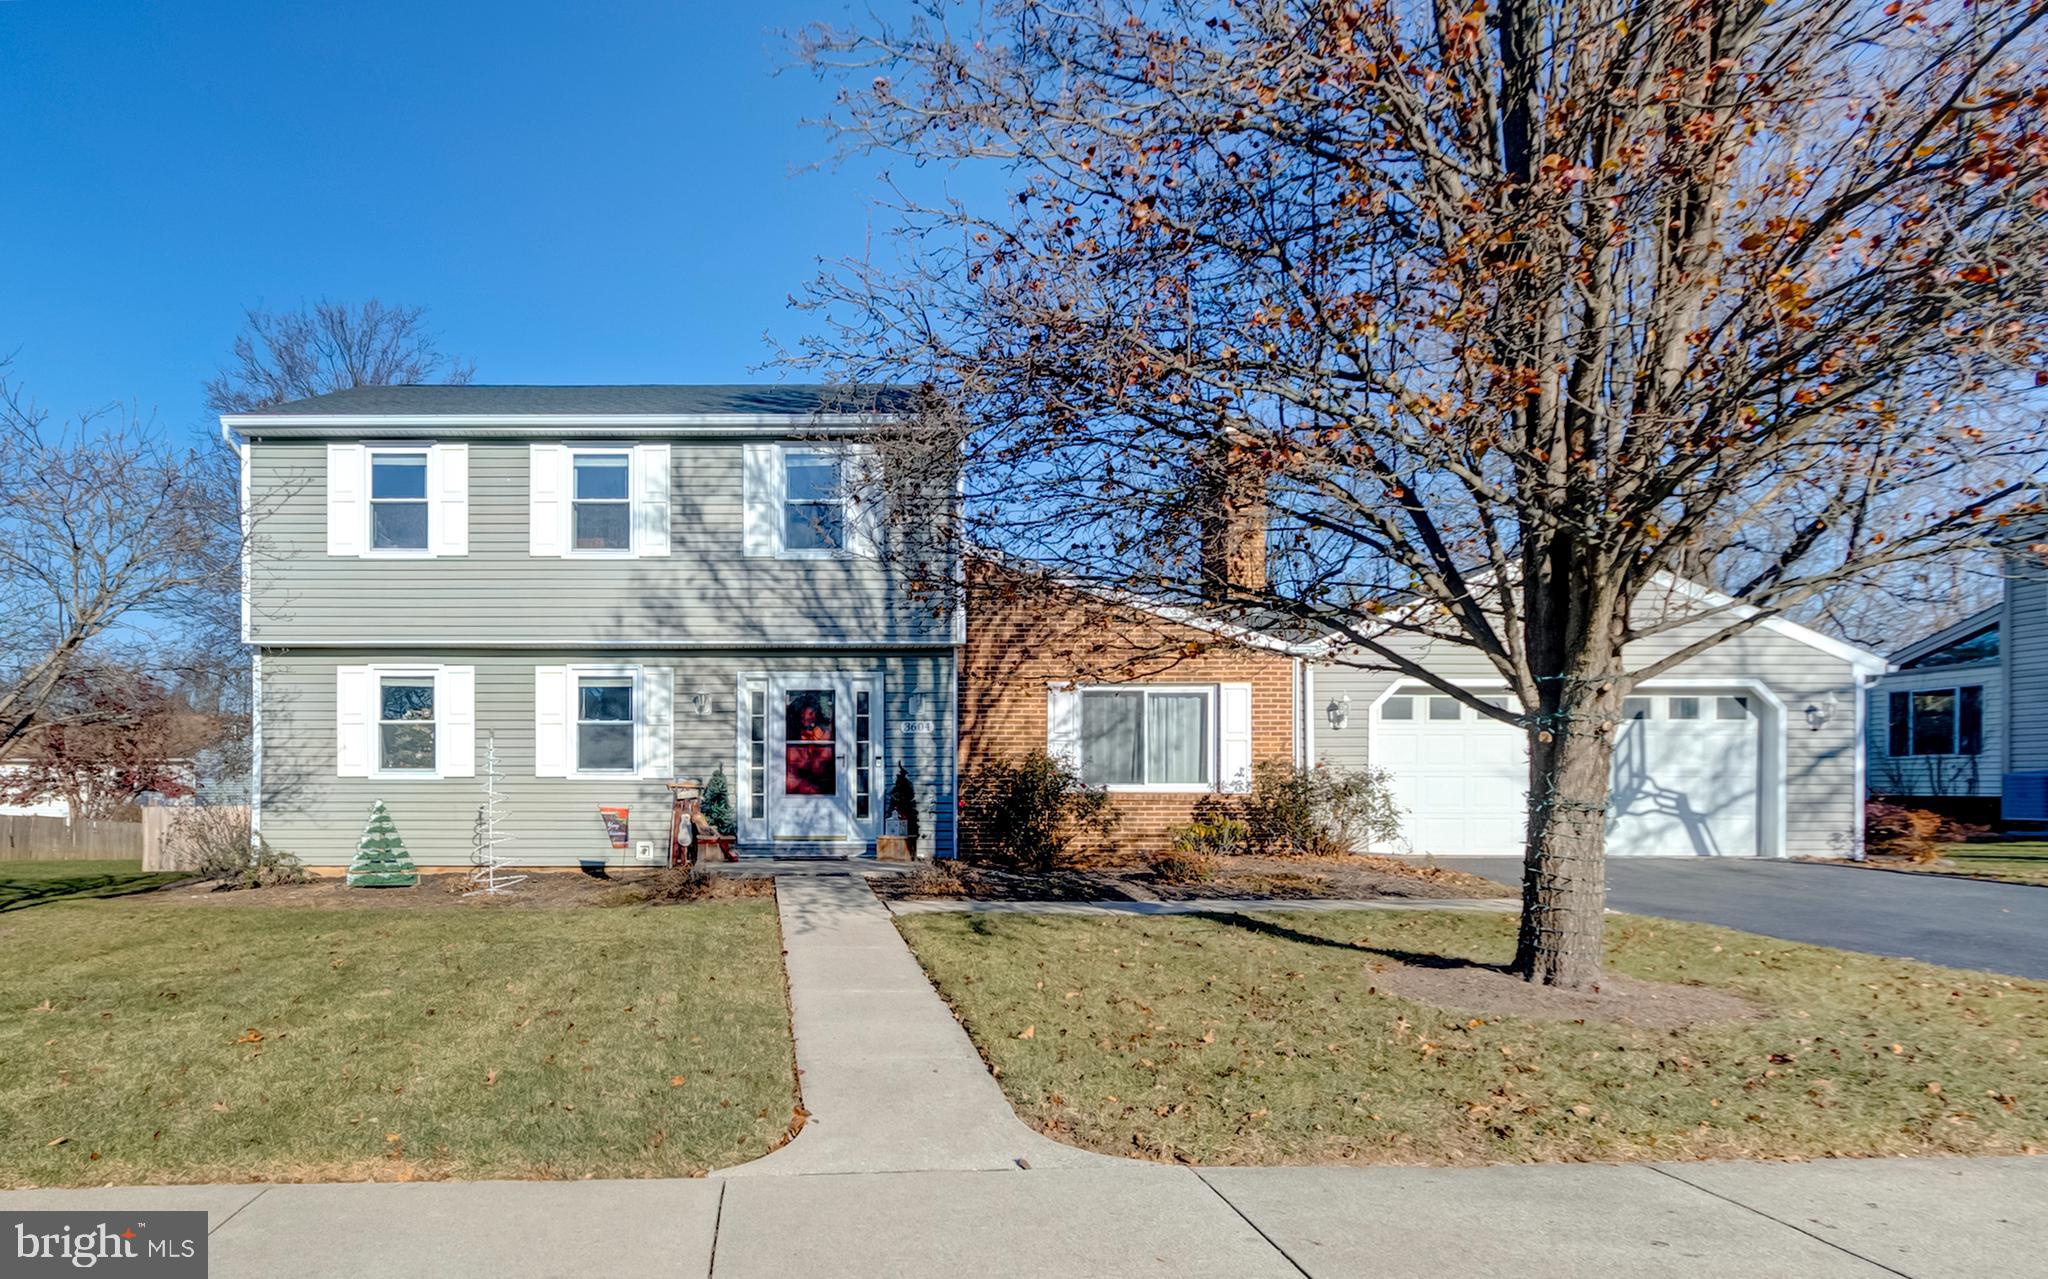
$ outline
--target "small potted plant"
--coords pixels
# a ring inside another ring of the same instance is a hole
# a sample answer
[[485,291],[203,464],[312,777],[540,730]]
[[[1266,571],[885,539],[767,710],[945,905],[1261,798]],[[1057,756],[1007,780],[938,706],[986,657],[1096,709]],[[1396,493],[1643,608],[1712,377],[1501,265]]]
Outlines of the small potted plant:
[[885,815],[900,826],[906,853],[910,859],[916,860],[920,831],[920,820],[914,787],[903,766],[899,764],[897,772],[888,792]]
[[705,784],[699,808],[704,818],[714,829],[722,857],[731,859],[736,841],[737,822],[731,799],[730,786],[721,764],[714,771]]

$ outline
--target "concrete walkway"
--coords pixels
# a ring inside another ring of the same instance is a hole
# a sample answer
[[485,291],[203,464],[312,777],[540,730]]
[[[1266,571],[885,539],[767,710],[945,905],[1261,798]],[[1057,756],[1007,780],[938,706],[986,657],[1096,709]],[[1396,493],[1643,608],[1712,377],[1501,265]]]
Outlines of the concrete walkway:
[[914,1171],[979,1171],[1114,1165],[1119,1162],[1054,1143],[1028,1128],[1016,1117],[964,1030],[933,988],[864,878],[846,873],[779,878],[777,887],[801,1092],[810,1119],[792,1143],[760,1160],[719,1173],[720,1177]]
[[1505,898],[1388,900],[1384,899],[1226,899],[1127,901],[979,901],[967,899],[936,898],[899,900],[888,903],[889,912],[899,915],[934,913],[995,913],[1109,915],[1130,914],[1151,916],[1290,911],[1456,911],[1490,913],[1508,913],[1520,910],[1518,900]]

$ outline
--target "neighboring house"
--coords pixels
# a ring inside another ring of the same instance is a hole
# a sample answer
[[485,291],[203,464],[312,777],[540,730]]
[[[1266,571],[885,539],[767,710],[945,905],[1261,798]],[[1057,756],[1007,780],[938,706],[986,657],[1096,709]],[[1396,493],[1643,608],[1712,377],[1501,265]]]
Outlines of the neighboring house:
[[[1773,617],[1644,683],[1627,701],[1615,747],[1609,855],[1765,856],[1842,855],[1860,850],[1862,841],[1862,686],[1886,668],[1883,657]],[[1337,663],[1310,669],[1310,757],[1322,764],[1383,766],[1390,774],[1407,829],[1399,851],[1447,855],[1517,853],[1523,845],[1528,758],[1523,734],[1415,680]],[[1679,650],[1736,620],[1728,600],[1696,587],[1673,583],[1639,601],[1636,618],[1677,624],[1628,648],[1627,659],[1634,666]],[[1427,669],[1485,698],[1506,698],[1503,682],[1483,656],[1448,642],[1413,639],[1394,642]]]
[[2006,556],[2000,602],[1893,654],[1898,669],[1871,688],[1870,717],[1871,793],[1889,800],[1944,812],[1969,821],[2029,824],[2048,822],[2048,684],[2048,570],[2031,544]]
[[1060,584],[1041,573],[975,556],[968,561],[964,638],[960,659],[960,758],[964,778],[979,765],[1040,750],[1069,763],[1087,783],[1108,789],[1117,821],[1113,842],[1127,851],[1166,846],[1204,798],[1248,792],[1253,765],[1266,761],[1293,763],[1306,759],[1300,691],[1308,659],[1322,647],[1195,619],[1182,610]]
[[[494,739],[512,855],[525,864],[619,863],[665,856],[672,777],[727,774],[746,852],[860,854],[884,828],[884,795],[900,766],[915,787],[928,849],[951,852],[955,618],[917,597],[875,550],[884,533],[856,461],[877,416],[840,409],[845,391],[803,386],[400,386],[342,391],[221,420],[240,450],[254,534],[246,565],[245,628],[256,665],[254,820],[271,843],[318,867],[346,864],[373,802],[381,799],[420,865],[467,863],[487,744]],[[601,809],[627,809],[623,848]],[[875,392],[864,403],[886,412],[891,394]]]
[[2007,604],[2001,602],[1891,654],[1895,669],[1870,685],[1867,717],[1870,794],[1893,802],[1936,809],[1970,821],[1996,821],[2006,762],[2006,671],[2001,640]]

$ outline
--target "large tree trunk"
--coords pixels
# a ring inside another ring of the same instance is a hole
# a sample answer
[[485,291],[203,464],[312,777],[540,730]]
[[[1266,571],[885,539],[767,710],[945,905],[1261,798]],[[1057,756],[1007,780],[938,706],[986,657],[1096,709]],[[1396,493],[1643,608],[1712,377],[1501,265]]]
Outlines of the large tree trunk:
[[1529,558],[1524,590],[1527,652],[1535,681],[1534,716],[1529,728],[1529,783],[1522,912],[1513,971],[1530,981],[1570,989],[1588,989],[1600,981],[1605,900],[1604,859],[1614,734],[1621,712],[1622,672],[1619,621],[1628,606],[1614,591],[1614,573],[1580,545],[1560,539]]
[[1611,721],[1596,708],[1611,697],[1596,694],[1552,721],[1560,728],[1530,730],[1529,809],[1521,919],[1514,970],[1529,981],[1571,989],[1586,989],[1598,983],[1601,973],[1606,811],[1609,798],[1612,743]]

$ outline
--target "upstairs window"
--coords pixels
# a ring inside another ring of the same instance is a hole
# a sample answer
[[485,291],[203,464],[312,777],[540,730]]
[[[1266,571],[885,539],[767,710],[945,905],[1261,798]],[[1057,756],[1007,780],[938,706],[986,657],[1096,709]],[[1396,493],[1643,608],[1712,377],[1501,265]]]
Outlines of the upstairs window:
[[1998,625],[1992,625],[1950,643],[1940,648],[1901,664],[1901,669],[1919,669],[1993,661],[2000,655],[2000,633]]
[[1970,685],[1948,688],[1890,692],[1888,699],[1888,754],[1894,757],[1937,755],[1977,755],[1982,753],[1982,685]]
[[621,450],[601,452],[578,452],[573,455],[572,546],[577,551],[605,551],[628,552],[632,551],[631,453]]
[[786,552],[836,552],[845,548],[845,502],[842,457],[836,452],[788,450],[784,460],[783,545]]
[[428,455],[424,449],[403,450],[372,450],[369,455],[370,548],[379,551],[425,551],[429,549]]

